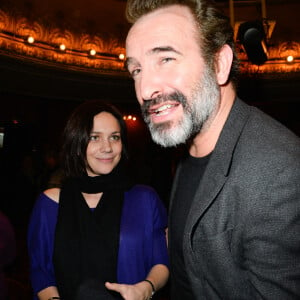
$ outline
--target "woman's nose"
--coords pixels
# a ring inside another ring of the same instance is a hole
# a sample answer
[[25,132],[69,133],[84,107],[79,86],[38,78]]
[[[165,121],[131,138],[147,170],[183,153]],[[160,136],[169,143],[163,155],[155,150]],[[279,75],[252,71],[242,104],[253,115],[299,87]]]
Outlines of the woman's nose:
[[103,140],[102,139],[100,148],[102,152],[112,152],[112,148],[111,143],[109,140]]

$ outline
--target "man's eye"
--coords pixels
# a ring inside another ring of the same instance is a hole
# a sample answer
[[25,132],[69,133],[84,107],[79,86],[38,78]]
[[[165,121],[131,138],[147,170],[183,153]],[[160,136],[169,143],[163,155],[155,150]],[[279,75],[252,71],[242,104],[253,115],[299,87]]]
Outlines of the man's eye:
[[132,70],[130,73],[132,77],[134,77],[140,73],[141,69],[137,69],[139,68]]
[[170,57],[165,57],[167,58],[163,58],[162,61],[164,63],[166,63],[170,61],[175,60],[174,58]]

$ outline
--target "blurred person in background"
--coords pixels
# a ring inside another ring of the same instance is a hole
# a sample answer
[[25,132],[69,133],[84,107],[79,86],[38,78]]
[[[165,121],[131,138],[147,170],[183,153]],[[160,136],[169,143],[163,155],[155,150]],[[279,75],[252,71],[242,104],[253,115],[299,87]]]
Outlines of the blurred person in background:
[[16,256],[16,243],[14,230],[11,223],[7,217],[0,211],[0,300],[6,300],[8,296],[8,287],[6,286],[5,273],[5,267],[6,267],[13,262]]

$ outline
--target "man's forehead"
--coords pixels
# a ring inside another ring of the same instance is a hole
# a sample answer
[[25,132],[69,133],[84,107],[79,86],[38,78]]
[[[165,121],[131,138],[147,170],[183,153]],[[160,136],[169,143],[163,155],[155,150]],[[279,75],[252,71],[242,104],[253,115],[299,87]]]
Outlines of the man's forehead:
[[[135,47],[135,43],[138,42],[140,48],[141,44],[147,44],[152,41],[155,44],[145,51],[148,51],[155,47],[159,47],[164,46],[169,44],[171,45],[182,37],[178,36],[181,34],[187,35],[185,31],[191,32],[194,28],[190,28],[193,26],[193,22],[188,22],[191,20],[192,16],[188,9],[188,8],[177,5],[172,5],[172,6],[164,8],[159,9],[140,18],[131,28],[127,36],[126,43],[127,52],[131,47]],[[174,40],[174,35],[177,37]]]
[[[188,21],[192,19],[192,15],[188,8],[184,6],[178,5],[172,5],[166,7],[160,8],[143,16],[136,21],[132,26],[128,33],[127,40],[133,35],[135,35],[138,31],[142,31],[150,26],[152,30],[150,31],[148,30],[143,32],[147,37],[156,28],[162,27],[158,30],[164,30],[171,29],[177,22],[181,22],[186,20]],[[170,27],[170,22],[174,23]]]

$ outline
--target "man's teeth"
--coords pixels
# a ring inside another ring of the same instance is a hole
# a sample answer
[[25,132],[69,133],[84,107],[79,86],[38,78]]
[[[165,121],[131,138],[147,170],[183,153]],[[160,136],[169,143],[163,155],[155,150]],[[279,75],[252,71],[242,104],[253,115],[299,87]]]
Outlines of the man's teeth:
[[173,106],[171,104],[168,104],[161,106],[157,109],[155,111],[156,114],[158,114],[165,110],[169,109]]

